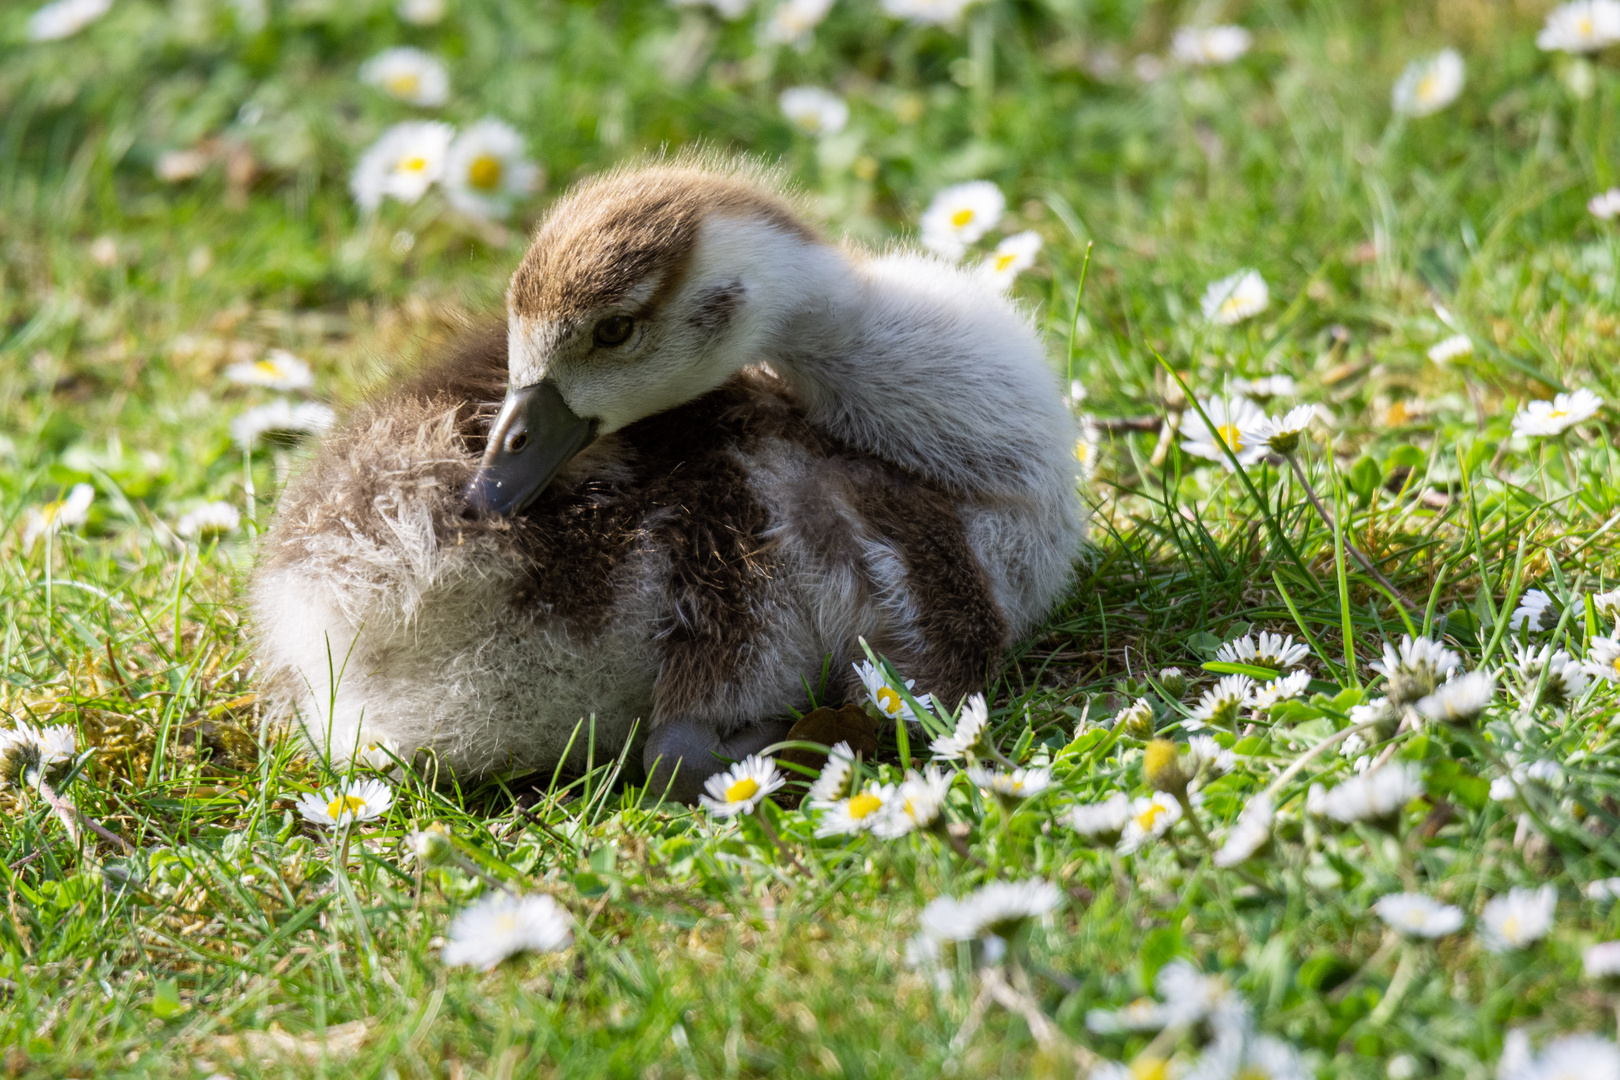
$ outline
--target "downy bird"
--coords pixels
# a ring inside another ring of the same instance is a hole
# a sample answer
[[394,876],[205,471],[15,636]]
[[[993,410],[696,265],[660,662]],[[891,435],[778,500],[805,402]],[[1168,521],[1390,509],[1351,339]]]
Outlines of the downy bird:
[[1075,482],[1076,427],[1029,318],[975,271],[906,249],[879,254],[831,241],[806,220],[773,172],[747,164],[691,157],[618,170],[580,184],[552,207],[509,283],[505,319],[357,409],[289,485],[264,540],[250,590],[257,654],[273,706],[336,762],[379,744],[407,759],[427,754],[462,777],[605,761],[635,735],[653,789],[692,802],[711,773],[780,739],[826,671],[830,698],[860,699],[861,639],[947,705],[980,688],[1006,646],[1038,625],[1064,591],[1085,525]]

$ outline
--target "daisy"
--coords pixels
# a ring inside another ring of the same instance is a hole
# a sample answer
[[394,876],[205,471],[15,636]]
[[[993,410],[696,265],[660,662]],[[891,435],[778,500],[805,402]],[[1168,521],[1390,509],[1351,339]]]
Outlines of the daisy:
[[240,362],[229,365],[225,370],[227,380],[238,385],[259,386],[277,390],[288,391],[308,389],[313,386],[314,378],[309,365],[292,353],[283,349],[271,349],[264,358],[255,362]]
[[822,811],[814,834],[819,838],[852,834],[870,830],[881,820],[882,812],[895,795],[897,788],[892,784],[873,784],[848,797],[817,807]]
[[1265,416],[1258,406],[1246,398],[1237,397],[1232,399],[1214,398],[1201,402],[1204,415],[1185,426],[1182,449],[1189,454],[1221,463],[1230,471],[1234,468],[1225,450],[1231,450],[1240,465],[1249,466],[1260,462],[1268,453],[1268,447],[1248,433]]
[[1235,1064],[1236,1068],[1235,1076],[1243,1080],[1305,1080],[1314,1074],[1307,1071],[1294,1047],[1279,1039],[1264,1034],[1243,1038]]
[[384,197],[391,197],[407,203],[417,202],[442,174],[446,157],[455,132],[448,124],[433,121],[411,121],[393,125],[361,156],[351,179],[351,192],[362,211],[373,212],[379,207]]
[[1100,802],[1080,804],[1071,807],[1059,820],[1081,837],[1096,843],[1110,845],[1117,843],[1131,816],[1133,802],[1125,793],[1116,791]]
[[1222,775],[1229,773],[1235,768],[1236,761],[1234,752],[1221,746],[1215,738],[1205,735],[1194,735],[1189,738],[1187,747],[1188,769],[1195,773],[1207,770]]
[[1382,726],[1391,725],[1401,717],[1387,697],[1379,697],[1360,705],[1353,706],[1347,716],[1353,726],[1370,723]]
[[61,528],[83,525],[88,521],[89,509],[94,499],[95,491],[90,484],[82,482],[74,485],[66,497],[28,510],[24,519],[22,542],[24,549],[31,549],[39,537],[56,534]]
[[1095,470],[1100,450],[1100,430],[1095,420],[1088,416],[1080,420],[1080,434],[1075,446],[1075,457],[1078,464],[1076,479],[1083,482],[1090,479]]
[[1613,683],[1620,683],[1620,639],[1613,637],[1596,637],[1591,640],[1587,661],[1583,666],[1585,671],[1591,675]]
[[228,503],[216,501],[204,504],[182,515],[176,523],[175,532],[184,539],[197,539],[225,534],[234,531],[240,523],[240,512]]
[[1522,763],[1512,766],[1508,775],[1493,779],[1490,789],[1490,798],[1495,801],[1506,802],[1516,797],[1522,788],[1533,782],[1549,786],[1561,785],[1563,777],[1563,769],[1556,761],[1540,760],[1526,764]]
[[1150,797],[1139,797],[1132,802],[1130,816],[1126,822],[1116,849],[1122,855],[1134,853],[1150,841],[1160,839],[1181,817],[1182,809],[1175,797],[1159,790]]
[[1615,0],[1577,0],[1560,6],[1551,12],[1536,39],[1537,46],[1544,51],[1561,51],[1569,53],[1586,53],[1600,50],[1620,40],[1620,3]]
[[959,21],[964,11],[978,0],[882,0],[881,5],[883,11],[892,17],[907,20],[919,25],[950,25]]
[[1295,407],[1282,416],[1274,418],[1262,415],[1248,433],[1245,441],[1264,444],[1270,451],[1284,455],[1293,453],[1297,448],[1301,437],[1317,414],[1316,406],[1307,404]]
[[27,27],[27,38],[32,41],[49,41],[60,40],[75,35],[107,13],[112,5],[112,0],[57,0],[36,10],[29,19]]
[[923,772],[909,771],[895,794],[885,802],[882,814],[872,826],[874,834],[886,839],[893,839],[915,831],[930,829],[940,821],[942,810],[955,774],[945,774],[935,766],[929,764]]
[[1005,197],[996,185],[988,181],[973,181],[948,187],[937,194],[919,221],[922,244],[936,254],[949,259],[959,259],[970,245],[974,244],[999,222],[1005,210]]
[[[1100,1009],[1089,1010],[1086,1015],[1086,1027],[1097,1034],[1119,1034],[1131,1032],[1160,1030],[1167,1026],[1164,1007],[1160,1002],[1148,997],[1141,997],[1116,1010]],[[1136,1074],[1127,1067],[1121,1066],[1122,1072],[1116,1074],[1124,1080],[1134,1080]],[[1098,1072],[1094,1069],[1087,1080],[1097,1080]],[[1105,1072],[1105,1076],[1113,1075]]]
[[1221,325],[1232,325],[1243,321],[1263,311],[1269,305],[1269,290],[1264,280],[1256,270],[1245,269],[1209,284],[1201,301],[1204,318]]
[[397,99],[416,106],[437,107],[445,104],[449,96],[448,73],[443,64],[436,58],[418,49],[409,47],[394,47],[377,54],[362,65],[359,75],[361,82],[380,88]]
[[1237,865],[1249,859],[1267,843],[1275,816],[1275,809],[1269,796],[1262,794],[1249,801],[1240,814],[1236,823],[1228,833],[1221,848],[1213,857],[1214,865],[1225,868]]
[[711,813],[718,817],[727,818],[750,813],[771,793],[782,787],[785,781],[779,772],[775,760],[755,754],[747,757],[727,770],[709,777],[705,784],[707,794],[700,795],[700,802]]
[[824,136],[837,134],[845,128],[850,114],[849,106],[840,96],[825,89],[813,86],[796,86],[784,90],[779,99],[780,108],[787,118],[798,130],[807,135]]
[[1267,682],[1254,691],[1251,700],[1251,705],[1258,711],[1265,712],[1281,701],[1297,698],[1305,692],[1311,680],[1310,672],[1301,669],[1290,674]]
[[1190,715],[1182,721],[1183,728],[1189,731],[1197,731],[1209,727],[1231,728],[1242,709],[1251,703],[1255,684],[1253,679],[1245,675],[1229,675],[1220,679],[1214,687],[1204,693]]
[[1583,965],[1586,976],[1593,979],[1614,977],[1620,974],[1620,941],[1609,941],[1592,945],[1583,951]]
[[230,428],[233,439],[238,446],[248,450],[265,438],[287,439],[322,433],[335,423],[335,414],[327,405],[314,402],[291,403],[283,398],[241,413],[231,421]]
[[1188,755],[1185,758],[1175,742],[1160,738],[1151,740],[1144,749],[1142,764],[1142,775],[1147,784],[1157,791],[1180,797],[1186,795],[1188,787],[1196,775],[1201,762]]
[[406,840],[408,849],[415,860],[421,867],[430,867],[444,864],[451,860],[454,850],[448,831],[441,825],[434,824],[423,830],[415,831],[407,835]]
[[1400,933],[1414,937],[1437,938],[1454,933],[1464,924],[1464,914],[1460,908],[1439,902],[1425,895],[1413,893],[1387,894],[1373,905],[1373,909],[1386,924]]
[[1620,188],[1613,188],[1592,197],[1586,205],[1589,213],[1601,220],[1611,220],[1620,214]]
[[1495,897],[1485,905],[1481,917],[1481,942],[1488,951],[1498,953],[1524,948],[1545,936],[1552,927],[1557,901],[1557,888],[1551,884],[1537,889],[1514,887],[1507,895]]
[[[1528,625],[1531,630],[1549,629],[1557,622],[1558,610],[1549,594],[1539,589],[1529,589],[1523,595],[1519,604],[1510,617],[1509,630],[1520,630]],[[1550,620],[1545,617],[1550,613]]]
[[1126,734],[1139,738],[1151,738],[1155,725],[1155,717],[1153,708],[1146,698],[1139,698],[1136,702],[1119,712],[1115,717],[1114,726],[1123,730]]
[[445,0],[399,0],[395,9],[399,18],[406,22],[416,25],[435,25],[443,19],[446,9]]
[[847,741],[841,741],[831,747],[828,758],[817,778],[810,786],[805,796],[806,804],[818,809],[848,797],[852,792],[852,783],[855,777],[854,768],[854,753]]
[[1171,697],[1178,699],[1185,694],[1188,684],[1185,674],[1177,667],[1167,667],[1160,670],[1157,677],[1162,690]]
[[1531,436],[1552,436],[1560,434],[1569,428],[1594,416],[1604,404],[1603,400],[1583,387],[1571,393],[1560,393],[1550,402],[1537,400],[1527,403],[1513,418],[1513,430],[1515,434]]
[[801,52],[807,51],[812,43],[813,31],[827,15],[833,5],[833,0],[783,0],[774,10],[761,32],[763,40],[768,44],[789,44]]
[[1456,50],[1448,48],[1435,55],[1411,62],[1396,81],[1392,91],[1392,105],[1395,112],[1412,117],[1426,116],[1445,108],[1459,96],[1464,84],[1464,62]]
[[975,765],[965,770],[972,783],[999,796],[1011,799],[1027,799],[1040,795],[1050,786],[1051,780],[1050,770],[1043,768],[1015,768],[1009,771],[993,770]]
[[988,734],[988,714],[987,705],[982,694],[975,694],[964,703],[952,735],[936,737],[929,746],[936,760],[950,760],[973,757],[984,754],[989,749]]
[[1252,34],[1243,27],[1231,25],[1204,27],[1184,27],[1176,31],[1171,44],[1170,55],[1179,62],[1194,65],[1222,65],[1236,60],[1249,51],[1252,43]]
[[1268,401],[1273,398],[1284,397],[1294,397],[1297,393],[1297,383],[1293,377],[1285,374],[1263,376],[1250,380],[1233,380],[1232,387],[1245,396],[1260,401]]
[[1532,1053],[1528,1037],[1523,1030],[1516,1029],[1507,1033],[1497,1071],[1497,1080],[1620,1080],[1620,1050],[1609,1040],[1595,1035],[1577,1034],[1556,1038],[1537,1055]]
[[1216,661],[1251,665],[1283,670],[1299,666],[1309,657],[1309,649],[1304,643],[1295,643],[1291,635],[1281,635],[1263,631],[1257,638],[1252,635],[1247,635],[1222,644],[1217,650]]
[[1475,719],[1495,698],[1496,675],[1485,671],[1475,671],[1446,681],[1431,694],[1416,702],[1415,707],[1420,714],[1432,720],[1450,723],[1467,723]]
[[1386,642],[1383,647],[1382,661],[1370,665],[1373,671],[1384,676],[1387,682],[1386,692],[1389,700],[1397,707],[1413,703],[1432,693],[1440,683],[1461,667],[1461,657],[1455,652],[1427,638],[1404,635],[1398,648]]
[[459,134],[445,155],[442,182],[446,198],[458,210],[473,217],[503,218],[509,215],[515,202],[531,193],[538,184],[540,168],[524,156],[524,140],[515,129],[498,119],[486,118],[476,122]]
[[392,770],[400,756],[398,744],[393,739],[383,738],[373,741],[369,741],[359,748],[353,759],[357,764],[379,771]]
[[394,802],[392,790],[386,783],[375,779],[365,779],[352,784],[347,782],[315,793],[304,794],[297,801],[296,806],[306,821],[323,826],[339,827],[376,818],[387,812]]
[[1407,804],[1426,793],[1417,763],[1403,761],[1387,764],[1373,772],[1350,778],[1315,798],[1308,806],[1311,812],[1328,817],[1343,824],[1364,821],[1380,824],[1392,823]]
[[1240,1003],[1227,979],[1220,975],[1205,975],[1186,960],[1174,960],[1159,970],[1154,986],[1164,1001],[1163,1012],[1166,1026],[1189,1026],[1221,1013]]
[[1620,618],[1620,588],[1606,592],[1593,595],[1593,603],[1596,610],[1601,614],[1611,618]]
[[994,251],[980,266],[979,275],[1002,291],[1010,289],[1018,274],[1033,265],[1036,257],[1043,245],[1041,237],[1035,231],[1023,231],[1007,237],[1000,241]]
[[1474,352],[1474,343],[1466,334],[1456,334],[1437,343],[1430,348],[1427,353],[1428,359],[1438,365],[1444,365],[1462,357],[1470,355]]
[[1553,651],[1549,645],[1539,647],[1520,647],[1516,649],[1515,671],[1526,692],[1531,691],[1541,680],[1545,671],[1546,680],[1540,701],[1527,703],[1532,705],[1544,702],[1553,705],[1566,706],[1578,699],[1585,691],[1590,682],[1590,676],[1570,654],[1562,650]]
[[13,730],[0,730],[0,786],[32,786],[43,780],[50,780],[75,758],[77,749],[75,729],[66,725],[54,725],[38,728],[20,722]]
[[459,913],[448,926],[441,959],[448,966],[469,966],[488,971],[509,957],[525,951],[540,952],[562,951],[572,943],[572,918],[551,896],[544,894],[521,896],[499,893],[486,896]]
[[1058,907],[1062,900],[1062,893],[1056,886],[1042,879],[1030,879],[1018,882],[994,881],[959,899],[941,896],[930,902],[920,916],[921,930],[925,936],[937,942],[962,942],[994,937],[1003,942],[1009,940],[1029,921],[1046,915]]
[[1620,897],[1620,877],[1611,877],[1590,882],[1582,888],[1583,894],[1589,899],[1599,902],[1614,900]]

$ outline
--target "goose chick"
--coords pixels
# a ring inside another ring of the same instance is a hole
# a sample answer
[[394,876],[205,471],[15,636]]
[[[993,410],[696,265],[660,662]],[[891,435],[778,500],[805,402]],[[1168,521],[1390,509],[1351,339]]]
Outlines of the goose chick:
[[831,243],[803,220],[768,172],[689,161],[618,171],[581,185],[554,206],[509,283],[506,324],[354,415],[289,487],[264,542],[250,595],[268,693],[326,755],[341,761],[373,742],[435,757],[461,775],[579,763],[621,750],[639,722],[652,784],[690,802],[719,765],[783,737],[781,717],[829,672],[831,696],[859,697],[860,637],[945,701],[980,688],[992,661],[1043,618],[1065,587],[1084,524],[1073,481],[1074,426],[1030,322],[991,286],[963,269],[906,250],[879,255]]

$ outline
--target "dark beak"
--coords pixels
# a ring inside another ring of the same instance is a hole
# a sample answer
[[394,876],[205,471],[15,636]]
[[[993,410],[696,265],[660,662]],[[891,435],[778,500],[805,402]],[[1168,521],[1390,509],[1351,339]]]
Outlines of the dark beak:
[[511,515],[525,509],[545,488],[563,466],[589,444],[595,436],[595,422],[582,419],[571,410],[556,387],[548,378],[530,386],[510,390],[491,428],[484,457],[467,491],[472,508],[483,514]]

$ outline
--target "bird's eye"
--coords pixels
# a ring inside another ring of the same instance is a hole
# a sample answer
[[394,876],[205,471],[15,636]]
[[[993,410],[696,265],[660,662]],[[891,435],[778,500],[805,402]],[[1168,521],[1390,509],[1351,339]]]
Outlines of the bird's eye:
[[616,315],[601,319],[594,328],[594,340],[597,346],[616,347],[622,344],[629,338],[634,327],[634,321],[630,316]]

